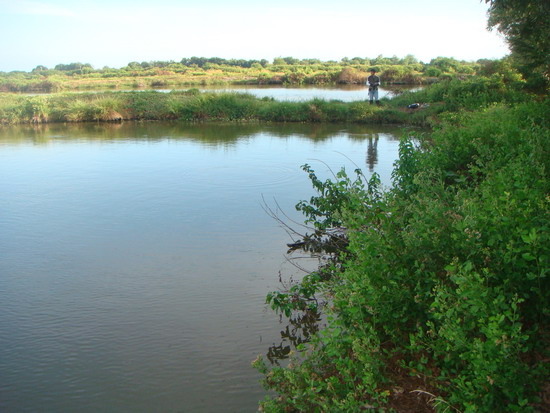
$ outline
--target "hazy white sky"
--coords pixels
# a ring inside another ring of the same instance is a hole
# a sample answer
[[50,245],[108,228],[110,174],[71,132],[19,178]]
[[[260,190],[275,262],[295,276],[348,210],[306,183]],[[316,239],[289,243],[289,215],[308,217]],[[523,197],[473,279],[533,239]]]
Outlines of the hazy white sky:
[[281,0],[268,2],[261,0],[132,0],[0,0],[0,71],[31,70],[40,64],[52,68],[57,64],[76,62],[89,63],[98,68],[105,66],[119,68],[132,61],[171,60],[178,61],[185,57],[195,56],[246,59],[272,59],[276,57],[315,58],[323,60],[339,60],[344,57],[404,56],[410,53],[426,63],[438,56],[452,57],[463,60],[476,60],[480,58],[500,58],[508,53],[508,48],[498,33],[486,31],[486,4],[477,0]]

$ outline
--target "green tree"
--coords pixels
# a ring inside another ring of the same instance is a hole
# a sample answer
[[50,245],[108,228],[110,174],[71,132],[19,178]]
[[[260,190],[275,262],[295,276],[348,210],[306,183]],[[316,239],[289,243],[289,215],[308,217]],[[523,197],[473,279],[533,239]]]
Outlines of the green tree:
[[300,62],[300,60],[296,58],[292,57],[286,57],[282,59],[288,64],[291,65],[299,64]]
[[409,54],[408,55],[407,54],[403,60],[403,64],[407,65],[414,64],[418,63],[418,59],[413,55]]
[[127,66],[128,68],[133,70],[137,70],[142,68],[139,62],[135,61],[128,63]]
[[391,64],[391,59],[381,56],[383,55],[379,55],[373,60],[371,60],[371,64],[377,65],[386,64]]
[[546,0],[485,0],[489,5],[489,14],[488,25],[489,29],[495,28],[504,35],[511,49],[513,55],[519,63],[519,68],[528,79],[534,80],[538,79],[542,87],[548,86],[550,74],[550,2]]
[[456,72],[459,66],[459,62],[455,59],[454,58],[442,57],[438,57],[430,61],[430,65],[435,67],[446,73]]
[[76,63],[64,64],[59,64],[55,66],[55,70],[64,71],[83,71],[84,69],[93,70],[92,64],[86,63],[74,62]]
[[286,62],[282,57],[278,57],[273,59],[273,65],[285,65],[286,63]]
[[37,73],[45,71],[49,70],[48,69],[47,67],[42,65],[37,65],[32,71],[32,73]]

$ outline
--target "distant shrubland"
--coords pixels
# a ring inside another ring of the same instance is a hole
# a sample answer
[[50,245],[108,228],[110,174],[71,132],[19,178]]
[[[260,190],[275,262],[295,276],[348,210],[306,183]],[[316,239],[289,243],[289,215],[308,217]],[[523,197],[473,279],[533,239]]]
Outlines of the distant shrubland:
[[59,64],[52,68],[40,65],[29,72],[16,71],[10,72],[0,72],[0,92],[53,92],[77,90],[121,89],[177,88],[184,86],[235,84],[250,84],[257,85],[274,84],[299,85],[364,84],[371,69],[377,70],[386,84],[424,84],[433,83],[444,79],[465,78],[478,74],[489,75],[496,70],[502,72],[506,67],[511,70],[511,65],[506,59],[498,60],[479,60],[475,62],[460,61],[452,58],[438,57],[427,63],[421,62],[413,56],[409,55],[404,58],[379,56],[373,59],[356,57],[351,59],[345,57],[339,61],[323,61],[316,59],[277,58],[270,62],[264,59],[259,60],[230,59],[197,57],[185,58],[178,62],[168,61],[131,62],[121,68],[95,68],[87,63],[79,63]]

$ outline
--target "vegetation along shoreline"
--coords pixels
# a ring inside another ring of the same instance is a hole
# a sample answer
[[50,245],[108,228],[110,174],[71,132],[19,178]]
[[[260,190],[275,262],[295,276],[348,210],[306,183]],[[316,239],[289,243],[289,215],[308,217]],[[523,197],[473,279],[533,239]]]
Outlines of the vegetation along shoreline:
[[267,294],[267,303],[299,329],[306,319],[318,319],[321,311],[328,322],[314,334],[305,334],[285,366],[272,364],[262,355],[252,363],[263,375],[263,384],[270,393],[259,405],[262,412],[496,412],[547,412],[550,408],[549,366],[550,354],[550,290],[548,281],[550,257],[550,107],[548,96],[550,68],[549,18],[550,2],[485,0],[490,3],[489,24],[505,36],[511,48],[510,66],[502,65],[489,75],[440,82],[415,93],[385,103],[389,108],[401,106],[410,98],[431,105],[407,119],[432,125],[429,136],[405,131],[389,189],[383,189],[376,174],[368,178],[360,170],[339,172],[323,182],[309,165],[302,166],[318,195],[295,205],[305,216],[306,233],[292,246],[322,257],[319,268],[284,289]]
[[[381,107],[369,105],[367,101],[344,102],[335,100],[314,99],[306,102],[277,101],[271,98],[260,98],[244,93],[223,93],[201,92],[196,89],[169,92],[145,91],[61,93],[42,95],[27,95],[8,93],[0,93],[0,124],[4,125],[25,123],[74,122],[107,122],[129,120],[178,120],[192,122],[219,121],[258,122],[328,122],[370,124],[393,124],[429,127],[437,123],[440,114],[461,109],[471,110],[501,102],[515,103],[532,98],[526,93],[518,93],[526,88],[518,74],[508,70],[504,73],[495,73],[490,76],[476,76],[464,80],[456,79],[444,80],[418,91],[407,91],[391,99],[383,98]],[[409,105],[416,102],[424,103],[418,109],[409,109]]]
[[550,178],[549,24],[550,3],[532,0],[518,1],[486,0],[490,4],[489,24],[505,35],[513,54],[501,60],[469,63],[437,58],[428,65],[416,61],[400,62],[347,60],[338,62],[280,60],[245,62],[195,58],[177,63],[130,63],[126,68],[96,70],[88,65],[38,67],[31,73],[0,73],[0,88],[3,92],[90,90],[103,86],[120,89],[247,82],[297,84],[363,83],[369,69],[376,68],[384,82],[429,83],[427,87],[370,105],[368,101],[346,102],[317,99],[306,102],[285,102],[233,93],[202,93],[195,89],[165,93],[147,91],[84,93],[56,93],[34,96],[0,93],[0,121],[1,125],[134,120],[179,120],[185,122],[335,122],[364,124],[385,123],[431,127],[430,135],[405,131],[390,188],[383,188],[376,174],[368,178],[360,171],[341,171],[323,182],[309,165],[302,166],[318,194],[295,205],[304,214],[307,233],[291,247],[322,256],[319,268],[281,290],[267,294],[267,304],[299,326],[301,320],[317,319],[322,311],[326,324],[298,344],[283,367],[260,355],[253,363],[268,394],[259,406],[262,412],[494,412],[541,412],[550,410],[549,364],[550,356],[550,290],[548,282],[550,254]]

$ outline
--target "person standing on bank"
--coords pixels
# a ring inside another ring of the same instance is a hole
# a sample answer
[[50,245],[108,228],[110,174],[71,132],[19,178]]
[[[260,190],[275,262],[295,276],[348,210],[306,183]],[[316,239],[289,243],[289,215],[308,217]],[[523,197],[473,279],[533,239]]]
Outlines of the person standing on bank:
[[376,75],[376,70],[372,69],[371,71],[371,75],[367,78],[367,82],[369,87],[369,98],[370,104],[373,104],[373,100],[375,100],[377,105],[380,105],[380,103],[378,95],[378,88],[380,84],[380,80],[379,76]]

